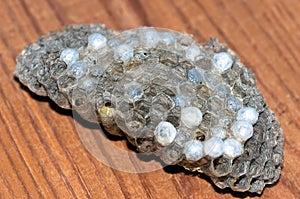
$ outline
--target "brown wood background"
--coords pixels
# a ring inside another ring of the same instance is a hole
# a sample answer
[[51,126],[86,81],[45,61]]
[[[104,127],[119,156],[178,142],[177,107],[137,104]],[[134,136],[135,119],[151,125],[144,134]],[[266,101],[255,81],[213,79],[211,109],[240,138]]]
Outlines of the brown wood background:
[[[80,23],[105,23],[109,28],[122,29],[136,28],[140,25],[163,27],[194,34],[198,41],[205,41],[214,36],[227,43],[256,74],[258,85],[271,107],[277,114],[285,134],[285,163],[281,178],[277,185],[266,189],[260,198],[300,198],[300,108],[300,1],[292,0],[194,0],[87,0],[0,0],[0,7],[0,198],[137,198],[230,198],[238,195],[215,189],[205,177],[197,177],[182,172],[180,168],[161,169],[153,172],[138,174],[131,174],[112,169],[97,161],[83,146],[76,132],[71,113],[60,109],[43,98],[36,97],[22,87],[13,77],[16,55],[26,46],[48,31],[62,28],[65,24]],[[120,145],[126,145],[125,142],[118,141]]]

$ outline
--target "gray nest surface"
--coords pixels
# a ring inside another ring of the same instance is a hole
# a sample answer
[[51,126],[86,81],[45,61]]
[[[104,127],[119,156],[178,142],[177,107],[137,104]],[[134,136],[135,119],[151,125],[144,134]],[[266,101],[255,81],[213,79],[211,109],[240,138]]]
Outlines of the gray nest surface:
[[125,136],[131,144],[135,146],[137,151],[145,153],[155,153],[168,165],[180,165],[188,170],[204,173],[210,177],[217,187],[223,188],[230,187],[233,191],[261,193],[266,185],[275,183],[279,179],[283,163],[283,135],[279,123],[267,105],[263,96],[255,84],[255,77],[252,71],[244,66],[234,52],[214,39],[202,44],[196,42],[191,35],[150,27],[143,27],[119,32],[107,29],[103,24],[67,26],[64,30],[52,32],[42,37],[22,51],[17,58],[16,77],[33,92],[39,95],[48,96],[60,107],[77,111],[80,116],[88,121],[102,124],[109,134]]

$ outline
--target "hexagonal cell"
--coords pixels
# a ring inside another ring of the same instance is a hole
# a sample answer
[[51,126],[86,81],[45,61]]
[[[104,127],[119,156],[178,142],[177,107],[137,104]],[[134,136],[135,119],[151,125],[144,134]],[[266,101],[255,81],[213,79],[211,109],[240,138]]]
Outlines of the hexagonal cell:
[[180,44],[180,45],[185,47],[190,45],[195,42],[192,35],[185,33],[180,33],[182,34],[178,34],[177,37],[178,44]]
[[60,76],[57,82],[58,86],[62,91],[66,92],[72,87],[76,86],[78,82],[78,80],[76,80],[76,78],[68,76],[69,75],[65,74],[61,76]]
[[137,29],[137,34],[138,38],[141,43],[141,45],[146,47],[149,48],[153,48],[158,44],[159,40],[159,34],[155,28],[149,27],[147,28],[141,27]]
[[201,142],[197,140],[193,140],[186,142],[186,143],[184,147],[184,151],[183,151],[185,155],[186,160],[190,161],[195,162],[201,159],[204,155],[203,150],[203,146]]
[[91,95],[90,97],[94,98],[94,94],[97,92],[95,92],[97,87],[98,80],[94,78],[88,77],[84,77],[86,78],[81,79],[78,85],[78,88],[83,89],[87,94]]
[[208,132],[209,132],[209,130],[211,127],[216,125],[216,120],[217,120],[216,116],[210,113],[204,113],[203,116],[201,124],[201,128]]
[[59,60],[55,60],[53,64],[51,64],[50,71],[51,77],[55,79],[56,79],[64,73],[62,72],[65,72],[67,68],[67,64],[64,62]]
[[197,85],[196,90],[196,95],[198,98],[207,99],[211,96],[212,90],[205,85],[203,84],[199,85]]
[[[187,75],[187,74],[185,70],[183,71],[179,70],[179,67],[175,67],[177,68],[172,68],[168,77],[168,79],[166,83],[172,85],[172,84],[177,87],[177,86],[185,81],[186,81]],[[173,83],[176,82],[175,84]]]
[[178,132],[176,137],[174,141],[176,144],[182,147],[184,147],[185,143],[193,139],[194,137],[194,132],[191,130],[184,127],[181,127],[177,129],[177,133]]
[[174,33],[173,32],[163,31],[161,32],[159,32],[160,39],[159,44],[163,46],[163,47],[168,46],[174,45],[176,41],[176,38]]
[[266,102],[264,98],[260,95],[248,95],[243,98],[243,102],[245,106],[249,106],[255,108],[258,112],[262,112],[265,108]]
[[233,70],[228,70],[221,74],[222,78],[224,81],[225,82],[232,88],[238,81],[239,83],[239,73],[238,75],[237,71]]
[[88,65],[81,61],[76,61],[75,63],[70,66],[68,66],[67,71],[68,75],[77,78],[75,79],[79,79],[85,76],[88,71]]
[[247,173],[249,176],[256,177],[261,175],[264,169],[263,165],[265,164],[263,163],[261,158],[256,158],[258,159],[253,159],[250,163],[250,165],[248,173]]
[[243,97],[247,96],[247,92],[248,86],[243,84],[239,82],[237,82],[233,87],[233,91],[236,95],[237,96],[241,98],[245,98]]
[[152,113],[150,113],[150,114],[146,121],[146,127],[152,131],[154,132],[155,129],[159,122],[164,121],[164,120],[163,116],[159,115],[156,115]]
[[181,109],[181,121],[185,126],[189,128],[194,128],[201,124],[202,118],[202,112],[196,107],[185,107]]
[[71,101],[72,107],[76,108],[74,109],[81,107],[87,103],[87,97],[85,92],[86,91],[78,88],[74,88],[70,90]]
[[217,158],[223,155],[224,151],[224,143],[222,139],[218,137],[210,137],[210,138],[204,141],[204,154],[211,158]]
[[108,76],[110,80],[114,81],[118,81],[119,80],[123,77],[125,72],[123,63],[121,62],[122,63],[116,62],[113,63],[108,67],[106,71],[107,75]]
[[173,100],[175,104],[175,108],[180,109],[178,108],[182,108],[191,104],[191,99],[188,97],[184,95],[178,95],[174,97],[173,96]]
[[233,166],[231,176],[235,177],[236,178],[237,178],[244,175],[248,173],[250,166],[250,162],[246,160],[245,161],[245,157],[239,157],[234,160],[233,161]]
[[208,109],[207,100],[206,100],[202,98],[192,98],[191,100],[191,104],[190,102],[191,106],[192,106],[196,107],[201,110],[202,113],[206,113]]
[[136,101],[142,98],[143,94],[143,86],[140,84],[136,82],[132,81],[124,85],[124,92],[127,97],[134,101]]
[[178,63],[179,58],[177,54],[170,52],[166,51],[166,52],[160,55],[159,60],[161,63],[167,66],[171,67],[175,67],[179,64]]
[[225,128],[230,128],[232,124],[235,120],[235,114],[233,114],[229,111],[225,109],[220,109],[222,110],[219,110],[218,114],[217,118],[218,116],[218,124],[219,126],[223,126]]
[[152,104],[151,106],[151,110],[155,110],[157,112],[165,112],[169,110],[175,106],[175,104],[171,97],[164,93],[161,93],[159,94],[153,98]]
[[156,140],[162,147],[166,146],[172,143],[174,140],[177,134],[177,130],[176,129],[170,122],[162,121],[156,126],[154,133]]
[[237,120],[243,120],[251,123],[252,125],[256,123],[258,119],[259,114],[255,108],[251,107],[244,107],[238,111],[237,116]]
[[234,122],[231,128],[232,132],[235,137],[236,138],[242,141],[246,141],[250,138],[252,137],[253,133],[253,126],[249,122],[241,120],[242,121],[238,121]]
[[165,164],[166,163],[168,165],[173,165],[179,162],[183,157],[183,147],[180,146],[174,143],[169,146],[165,147],[167,148],[162,149],[161,154],[161,158]]
[[211,128],[210,131],[210,136],[220,137],[221,139],[225,139],[228,135],[227,130],[221,126],[215,126]]
[[236,180],[233,185],[232,189],[234,190],[245,191],[249,190],[251,186],[251,184],[250,184],[252,179],[250,177],[246,176],[242,176],[237,179]]
[[274,163],[272,160],[268,160],[265,164],[263,174],[260,178],[261,179],[266,180],[273,179],[275,176],[275,171],[276,171]]
[[117,101],[116,104],[116,110],[117,110],[123,113],[127,112],[133,109],[134,107],[134,105],[132,101],[127,99],[128,98],[124,98],[122,99],[120,100],[122,101]]
[[180,92],[177,94],[188,96],[188,97],[193,96],[195,95],[196,91],[194,86],[193,83],[189,82],[184,82],[180,84],[179,87]]
[[46,95],[46,92],[44,86],[40,83],[38,81],[36,77],[30,77],[32,78],[28,79],[28,87],[31,91],[36,93],[40,95]]
[[247,84],[247,85],[251,86],[255,85],[255,77],[253,73],[250,69],[245,69],[247,70],[243,70],[243,71],[240,75],[240,79],[243,84]]
[[215,114],[219,112],[219,111],[223,109],[224,105],[224,100],[223,100],[220,98],[216,96],[212,96],[208,99],[207,103],[208,107],[208,112],[214,113]]
[[172,98],[176,96],[177,92],[176,87],[168,85],[166,85],[161,89],[163,89],[163,93]]
[[227,187],[229,187],[234,183],[235,179],[232,177],[225,176],[221,177],[213,177],[212,179],[215,184],[216,185],[220,188],[223,189]]
[[229,158],[232,159],[234,159],[239,156],[243,154],[244,150],[244,146],[237,140],[233,138],[227,138],[224,142],[224,155]]
[[137,149],[142,152],[150,152],[154,150],[157,145],[157,144],[154,137],[154,132],[147,128],[144,128],[139,134],[139,135],[135,137],[137,139],[135,140],[137,147]]
[[260,156],[261,152],[260,151],[260,147],[256,147],[261,145],[261,142],[257,141],[259,140],[254,139],[250,139],[245,143],[244,148],[244,153],[247,154],[247,155],[250,160],[252,159],[256,159]]
[[114,51],[114,57],[116,60],[120,60],[124,62],[124,63],[128,63],[133,57],[134,53],[134,51],[133,47],[127,44],[120,44],[122,45],[117,46],[115,50]]
[[217,87],[220,83],[222,83],[220,78],[219,75],[206,71],[203,76],[204,77],[204,81],[205,85],[211,89],[213,89]]
[[51,78],[51,75],[49,71],[49,68],[45,66],[41,67],[36,71],[36,77],[38,82],[44,85],[46,85],[52,80],[50,79],[54,79],[55,78]]
[[176,109],[171,109],[168,113],[166,120],[167,121],[171,123],[176,127],[178,127],[180,124],[180,114],[178,110]]
[[151,79],[151,82],[152,84],[163,85],[168,81],[169,77],[169,75],[170,71],[166,72],[167,71],[163,72],[165,71],[158,71],[159,74],[153,74],[153,79]]
[[152,97],[156,96],[158,91],[157,90],[156,85],[154,84],[152,84],[148,86],[144,89],[144,94],[145,98],[149,98],[152,99]]
[[130,111],[125,114],[125,124],[128,130],[127,134],[128,133],[129,134],[134,133],[135,135],[137,131],[138,132],[145,126],[146,122],[144,117],[137,112],[135,111]]
[[185,50],[185,55],[188,60],[193,62],[197,61],[202,53],[200,49],[200,46],[194,43],[192,45],[188,46]]
[[188,71],[188,78],[191,82],[195,84],[199,84],[203,82],[203,78],[202,75],[198,69],[194,68],[189,70]]
[[107,42],[107,38],[103,35],[99,33],[93,33],[88,36],[88,46],[95,50],[97,50],[101,49],[105,47]]
[[56,99],[55,98],[57,105],[58,105],[63,108],[70,109],[71,107],[70,103],[66,96],[63,94],[59,92],[58,94],[57,92]]
[[145,116],[148,114],[149,114],[150,109],[151,105],[151,102],[150,101],[145,99],[140,99],[142,100],[139,100],[135,102],[134,103],[134,107],[137,111],[138,110],[143,113],[144,117]]
[[216,69],[220,72],[223,72],[231,68],[233,63],[233,60],[230,54],[226,52],[219,52],[221,53],[216,53],[213,58],[213,64]]
[[225,106],[226,109],[232,111],[232,112],[236,112],[241,109],[243,105],[240,99],[232,96],[228,98],[227,98]]
[[263,189],[263,188],[265,185],[264,181],[262,180],[257,179],[253,179],[250,184],[251,184],[251,186],[249,190],[249,191],[255,193],[261,193]]
[[218,85],[215,89],[214,88],[213,95],[220,97],[222,99],[227,99],[231,94],[231,90],[228,86],[224,84],[222,84]]
[[45,89],[47,90],[48,96],[52,99],[57,99],[57,98],[59,94],[60,93],[62,93],[59,90],[59,88],[55,80],[51,79],[50,80],[49,84],[45,85]]
[[210,167],[209,169],[212,174],[212,175],[217,176],[219,177],[224,176],[228,174],[233,170],[232,166],[232,162],[231,160],[224,157],[222,157],[212,160],[211,161]]
[[211,70],[212,68],[212,62],[211,58],[207,57],[209,56],[205,54],[205,55],[199,57],[199,59],[197,60],[195,65],[199,68],[205,70]]
[[60,60],[63,61],[69,66],[75,63],[79,58],[79,53],[76,49],[72,48],[67,48],[62,51],[60,56]]

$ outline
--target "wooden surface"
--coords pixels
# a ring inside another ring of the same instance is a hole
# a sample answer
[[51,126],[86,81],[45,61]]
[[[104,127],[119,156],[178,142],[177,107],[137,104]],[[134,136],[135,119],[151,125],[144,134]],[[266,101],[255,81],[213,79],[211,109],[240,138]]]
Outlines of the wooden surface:
[[[183,173],[181,169],[176,167],[138,174],[133,174],[111,169],[95,159],[84,147],[75,129],[71,113],[60,109],[46,99],[35,96],[22,87],[13,77],[16,55],[26,46],[48,31],[62,28],[65,24],[78,23],[105,23],[109,28],[122,29],[136,28],[140,25],[163,27],[194,34],[198,41],[205,41],[214,36],[227,43],[256,74],[258,85],[270,106],[277,114],[285,134],[285,161],[281,178],[277,185],[266,189],[260,198],[300,198],[300,108],[300,13],[300,1],[290,0],[228,0],[224,1],[214,0],[192,0],[188,1],[178,0],[123,0],[109,0],[105,1],[95,0],[47,0],[43,1],[31,0],[0,0],[0,146],[0,198],[139,198],[231,198],[237,196],[228,191],[224,192],[214,188],[205,177],[198,177]],[[126,147],[126,142],[114,141],[118,144]]]

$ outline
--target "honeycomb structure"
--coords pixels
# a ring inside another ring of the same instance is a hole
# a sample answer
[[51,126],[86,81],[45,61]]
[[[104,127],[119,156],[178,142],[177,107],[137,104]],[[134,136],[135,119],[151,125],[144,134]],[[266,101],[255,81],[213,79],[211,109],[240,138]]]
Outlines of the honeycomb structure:
[[83,118],[88,121],[102,124],[108,133],[126,137],[131,144],[135,146],[137,151],[144,153],[155,153],[168,165],[178,164],[191,171],[204,173],[210,177],[217,187],[223,188],[230,187],[233,191],[261,193],[266,184],[273,184],[279,179],[283,163],[283,135],[279,124],[256,85],[254,73],[244,65],[233,51],[213,38],[206,43],[197,43],[191,35],[152,27],[141,27],[134,30],[116,31],[107,29],[104,25],[96,24],[86,25],[68,25],[64,30],[51,32],[24,49],[17,58],[16,77],[33,92],[39,95],[47,96],[62,108],[75,110]]

